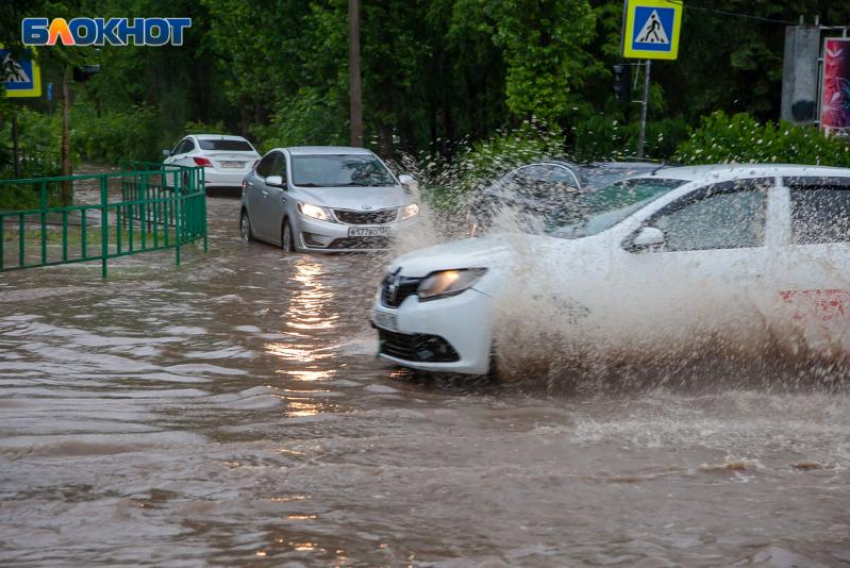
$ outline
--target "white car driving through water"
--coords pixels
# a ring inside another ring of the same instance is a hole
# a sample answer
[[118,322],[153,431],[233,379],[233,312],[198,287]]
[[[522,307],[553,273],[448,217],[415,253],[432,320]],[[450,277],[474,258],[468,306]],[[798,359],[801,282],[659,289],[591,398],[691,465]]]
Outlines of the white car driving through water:
[[165,157],[163,163],[191,167],[203,167],[206,188],[222,188],[231,190],[238,194],[243,178],[261,156],[246,139],[239,136],[212,134],[195,134],[184,137],[172,150],[162,150]]
[[243,239],[258,239],[281,246],[286,252],[342,252],[354,250],[364,251],[385,249],[399,232],[409,229],[417,220],[419,207],[410,192],[416,182],[406,174],[397,178],[376,155],[366,149],[338,147],[293,147],[273,149],[246,175],[243,184],[240,229]]
[[[565,357],[614,353],[631,357],[666,351],[693,355],[728,349],[763,355],[778,344],[789,347],[786,352],[839,356],[850,352],[850,169],[800,166],[749,165],[671,168],[621,181],[586,196],[543,235],[503,235],[458,241],[412,252],[392,261],[374,304],[373,323],[379,332],[380,356],[399,365],[420,370],[486,375],[499,363],[501,350],[534,348]],[[539,332],[529,344],[522,344],[522,330]]]

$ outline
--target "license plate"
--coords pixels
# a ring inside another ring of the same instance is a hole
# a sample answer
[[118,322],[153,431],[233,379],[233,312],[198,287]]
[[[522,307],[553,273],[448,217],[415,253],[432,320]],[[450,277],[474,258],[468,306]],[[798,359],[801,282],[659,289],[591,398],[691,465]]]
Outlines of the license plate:
[[349,227],[348,232],[348,237],[373,237],[390,236],[390,227]]
[[233,161],[225,161],[221,162],[221,167],[224,168],[241,168],[244,166],[245,162]]
[[379,311],[374,311],[374,322],[376,326],[386,330],[396,332],[398,331],[397,314]]

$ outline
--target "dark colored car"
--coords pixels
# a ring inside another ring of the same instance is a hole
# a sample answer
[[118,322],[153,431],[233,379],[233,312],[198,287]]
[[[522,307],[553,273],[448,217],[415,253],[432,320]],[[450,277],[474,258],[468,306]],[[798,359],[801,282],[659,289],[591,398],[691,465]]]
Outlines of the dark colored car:
[[517,168],[471,198],[467,215],[467,231],[470,236],[478,236],[493,228],[506,227],[532,233],[541,232],[554,221],[561,222],[581,213],[573,207],[581,194],[591,192],[626,178],[651,172],[664,166],[655,163],[641,162],[598,162],[581,165],[563,160],[551,160],[529,164]]

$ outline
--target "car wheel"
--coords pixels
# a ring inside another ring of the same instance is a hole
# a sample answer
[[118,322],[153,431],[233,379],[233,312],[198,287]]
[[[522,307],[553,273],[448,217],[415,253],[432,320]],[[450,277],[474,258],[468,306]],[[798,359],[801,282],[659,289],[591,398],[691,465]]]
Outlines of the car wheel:
[[240,223],[240,234],[243,241],[248,242],[254,240],[249,216],[247,210],[243,209],[241,214]]
[[295,252],[293,232],[289,223],[288,219],[284,219],[281,229],[281,247],[285,253]]

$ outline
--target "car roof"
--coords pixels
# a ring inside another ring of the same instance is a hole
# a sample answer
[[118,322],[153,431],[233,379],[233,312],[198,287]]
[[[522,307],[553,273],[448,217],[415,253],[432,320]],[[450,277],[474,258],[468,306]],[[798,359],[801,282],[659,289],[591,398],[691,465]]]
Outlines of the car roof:
[[830,177],[850,177],[850,169],[822,166],[782,164],[720,164],[714,165],[663,168],[649,174],[645,174],[639,177],[649,177],[653,176],[686,181],[716,181],[740,178],[765,177],[819,176]]
[[199,140],[218,139],[232,140],[247,141],[244,137],[234,135],[212,134],[190,134]]
[[288,150],[292,156],[303,155],[334,155],[345,154],[372,155],[372,152],[363,148],[332,146],[297,146],[299,147],[277,148],[277,150]]

